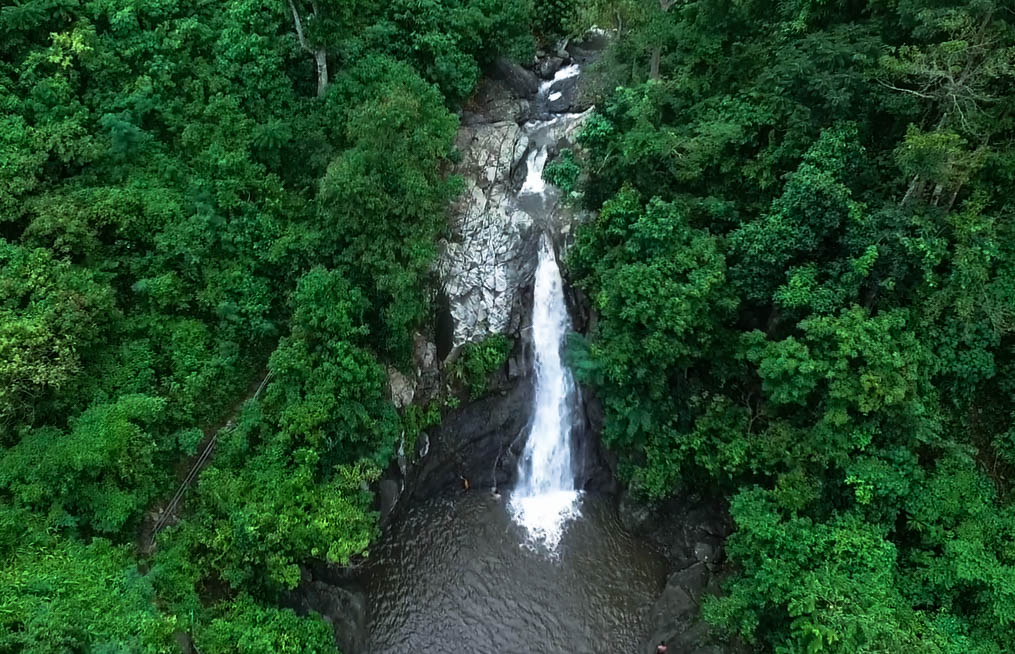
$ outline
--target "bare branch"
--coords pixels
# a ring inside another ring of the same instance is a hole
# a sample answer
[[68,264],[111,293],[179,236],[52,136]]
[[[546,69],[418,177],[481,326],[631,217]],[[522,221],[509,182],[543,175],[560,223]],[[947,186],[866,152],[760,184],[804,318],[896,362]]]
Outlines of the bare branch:
[[289,0],[289,5],[292,14],[299,43],[302,49],[309,53],[313,53],[306,39],[303,26],[302,20],[293,0]]
[[877,80],[879,84],[889,89],[897,91],[909,93],[925,99],[934,99],[934,96],[924,93],[910,89],[903,88],[895,86],[881,80]]

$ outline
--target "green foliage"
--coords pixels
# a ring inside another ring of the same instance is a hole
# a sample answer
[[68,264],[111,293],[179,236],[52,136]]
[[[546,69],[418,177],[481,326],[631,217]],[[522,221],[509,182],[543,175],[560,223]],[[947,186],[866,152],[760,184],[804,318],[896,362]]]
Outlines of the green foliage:
[[599,216],[578,230],[568,269],[601,314],[595,332],[572,348],[578,375],[597,387],[605,408],[604,439],[620,456],[620,470],[635,490],[655,500],[689,489],[727,495],[736,527],[728,551],[734,570],[723,597],[708,603],[706,617],[759,652],[1003,652],[1013,640],[1012,505],[1013,330],[1015,217],[1011,203],[1014,121],[1002,106],[1011,102],[1015,24],[998,2],[815,3],[811,2],[592,2],[582,3],[575,23],[610,25],[619,30],[600,74],[607,92],[579,136],[578,174],[563,166],[560,181],[579,179],[578,198]]
[[481,67],[491,62],[496,56],[504,54],[520,58],[531,55],[533,51],[531,0],[395,0],[387,3],[382,19],[366,32],[366,39],[370,46],[411,63],[427,81],[436,84],[445,97],[453,101],[465,100],[479,80]]
[[543,177],[563,192],[565,200],[573,202],[580,199],[578,184],[581,169],[575,158],[574,150],[564,149],[544,169]]
[[[433,260],[459,182],[448,175],[458,123],[452,108],[471,94],[483,67],[500,54],[532,55],[528,0],[481,0],[265,2],[243,0],[218,5],[192,0],[134,4],[105,0],[21,0],[0,8],[0,548],[5,558],[0,604],[2,651],[172,651],[169,626],[191,632],[202,651],[335,651],[325,623],[273,608],[310,560],[345,565],[366,554],[377,529],[370,486],[391,460],[404,426],[387,398],[386,366],[407,363],[413,333],[431,318]],[[139,577],[122,545],[148,539],[146,514],[171,493],[199,443],[218,429],[217,455],[187,496],[181,522],[162,534],[150,577]],[[257,401],[243,403],[266,364],[271,377]]]
[[[743,567],[743,575],[733,582],[727,595],[707,605],[707,614],[714,622],[733,623],[749,642],[774,641],[778,652],[875,652],[887,650],[934,652],[944,651],[940,636],[932,631],[927,618],[913,612],[901,596],[895,576],[897,552],[878,527],[853,514],[838,515],[818,524],[804,517],[782,515],[777,504],[761,490],[743,491],[733,498],[731,512],[736,516],[738,531],[729,541],[729,552]],[[771,628],[770,616],[776,610],[784,615],[779,635],[764,632]]]
[[423,319],[428,308],[427,298],[417,290],[426,282],[434,256],[437,237],[446,221],[446,206],[459,187],[455,180],[443,177],[443,165],[447,162],[457,125],[456,119],[446,110],[436,89],[423,81],[409,66],[386,58],[370,57],[348,73],[350,80],[337,82],[335,92],[354,92],[361,97],[348,114],[345,129],[350,145],[331,162],[321,183],[318,199],[323,209],[320,237],[348,277],[365,291],[376,312],[371,314],[373,331],[381,338],[381,348],[403,358],[409,355],[411,330]]
[[[438,400],[432,400],[427,405],[411,404],[403,408],[402,422],[404,429],[404,452],[414,453],[418,451],[416,446],[419,435],[428,429],[439,425],[442,419],[441,410],[442,402]],[[450,398],[445,404],[450,407]]]
[[323,620],[297,616],[292,610],[260,606],[248,595],[242,595],[223,607],[220,615],[212,620],[195,634],[195,644],[200,651],[212,654],[304,654],[337,654],[331,629]]
[[[71,651],[106,652],[135,652],[143,654],[169,654],[178,650],[172,635],[176,620],[162,616],[155,606],[151,585],[138,573],[128,548],[116,547],[105,540],[97,539],[86,545],[72,541],[42,538],[27,538],[11,553],[5,556],[0,572],[0,650],[30,654],[54,654]],[[8,527],[0,522],[0,531]]]
[[270,443],[263,453],[254,453],[249,443],[227,445],[232,448],[246,447],[248,456],[245,468],[237,469],[218,463],[204,472],[195,499],[195,514],[173,533],[167,536],[166,545],[187,549],[188,557],[203,578],[219,578],[234,589],[251,589],[273,597],[274,592],[295,588],[300,579],[299,563],[315,559],[346,566],[353,556],[363,555],[376,533],[376,517],[370,509],[373,495],[363,487],[378,478],[379,470],[367,463],[339,467],[326,474],[318,472],[320,457],[307,447],[283,456]]
[[40,428],[24,435],[19,443],[5,452],[0,460],[0,487],[8,490],[18,504],[31,507],[47,515],[58,526],[77,526],[101,532],[117,533],[126,525],[137,521],[158,488],[154,485],[160,478],[155,469],[158,444],[151,432],[165,404],[165,400],[139,395],[123,395],[115,403],[93,406],[75,420],[69,433],[50,427]]
[[536,30],[546,39],[558,37],[565,33],[567,27],[573,20],[576,4],[573,0],[534,0],[533,15],[533,24]]
[[463,345],[457,358],[447,374],[455,383],[464,385],[468,389],[470,397],[474,399],[479,398],[486,392],[490,376],[505,366],[513,346],[512,340],[502,334],[494,334],[479,342],[471,342]]
[[83,373],[87,357],[93,354],[114,317],[114,301],[109,288],[96,280],[93,273],[58,260],[47,250],[23,248],[0,240],[0,379],[0,443],[8,442],[15,425],[23,421],[32,424],[45,418],[33,414],[47,409],[47,403],[59,399],[61,394],[72,389],[77,376]]
[[[736,300],[728,291],[725,263],[718,249],[717,239],[707,232],[690,226],[683,208],[655,199],[644,206],[638,193],[627,188],[604,205],[593,228],[581,230],[566,264],[589,294],[602,319],[583,365],[578,366],[579,377],[607,390],[605,406],[608,418],[603,436],[608,446],[639,452],[650,464],[637,473],[627,472],[650,495],[661,497],[674,491],[672,437],[685,426],[673,410],[678,397],[694,391],[668,374],[707,359],[722,340],[723,322],[736,308]],[[675,394],[672,390],[674,384],[682,386]]]
[[268,364],[275,377],[264,392],[266,409],[287,447],[309,446],[324,456],[327,463],[350,463],[362,458],[370,458],[379,466],[384,466],[394,453],[394,443],[398,431],[396,414],[386,398],[386,372],[368,350],[355,344],[364,342],[368,332],[360,322],[367,306],[361,294],[351,287],[339,273],[318,268],[311,271],[301,279],[293,298],[292,334],[281,341]]

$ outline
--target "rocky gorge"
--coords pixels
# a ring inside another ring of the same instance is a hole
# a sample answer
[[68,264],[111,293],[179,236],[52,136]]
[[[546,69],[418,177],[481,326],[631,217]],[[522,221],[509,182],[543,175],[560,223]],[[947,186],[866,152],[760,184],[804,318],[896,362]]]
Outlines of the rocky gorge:
[[[443,411],[441,422],[404,447],[398,461],[378,484],[379,506],[388,543],[378,547],[384,562],[369,562],[360,569],[339,570],[325,566],[304,570],[304,581],[290,602],[302,610],[319,612],[332,622],[339,644],[346,654],[376,654],[395,650],[396,638],[381,644],[372,629],[378,622],[378,597],[389,594],[379,576],[396,585],[408,583],[392,570],[391,555],[425,568],[414,548],[466,547],[475,534],[458,532],[454,522],[472,518],[495,525],[500,535],[509,529],[499,512],[491,520],[487,501],[471,499],[465,515],[451,514],[440,499],[482,494],[498,499],[497,492],[511,487],[530,418],[534,384],[531,334],[532,288],[539,237],[547,233],[558,251],[565,251],[575,227],[585,217],[559,200],[554,189],[539,195],[523,193],[537,163],[538,170],[564,148],[575,147],[574,136],[593,108],[580,71],[604,45],[603,34],[540,57],[530,69],[500,59],[462,113],[457,145],[462,156],[454,171],[464,182],[439,263],[442,314],[431,335],[417,335],[413,375],[390,369],[391,395],[397,406],[425,405],[449,390],[446,372],[467,345],[501,334],[513,343],[506,362],[489,377],[484,395]],[[598,442],[602,414],[593,392],[583,389],[575,428],[577,487],[596,499],[586,513],[603,518],[606,529],[630,533],[617,543],[595,531],[591,537],[605,540],[609,559],[646,571],[640,596],[604,595],[600,602],[624,604],[637,628],[597,643],[595,633],[573,635],[569,651],[609,652],[618,651],[654,652],[656,644],[666,640],[672,653],[711,654],[732,649],[714,643],[698,612],[703,594],[717,591],[723,568],[722,542],[731,529],[723,506],[696,497],[653,508],[620,491],[614,463]],[[414,523],[421,532],[419,510],[436,502],[443,532],[424,543],[390,543],[391,539],[413,539],[401,527]],[[571,288],[565,293],[575,330],[585,332],[594,318],[586,300]],[[487,638],[495,651],[527,651],[513,645],[494,633]],[[482,550],[482,558],[512,558],[510,551]],[[621,549],[638,550],[641,562],[630,563]],[[594,580],[601,573],[593,567],[580,572]],[[454,533],[452,544],[441,544],[446,533]],[[556,626],[558,634],[569,633],[566,625]],[[434,647],[417,640],[415,647]]]

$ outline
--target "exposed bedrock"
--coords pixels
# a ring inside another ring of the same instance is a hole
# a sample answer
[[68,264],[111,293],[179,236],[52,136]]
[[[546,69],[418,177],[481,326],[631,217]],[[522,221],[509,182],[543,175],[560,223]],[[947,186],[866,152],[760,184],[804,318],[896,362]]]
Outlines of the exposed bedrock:
[[686,654],[746,654],[749,650],[742,649],[735,643],[724,642],[718,639],[701,617],[701,604],[706,595],[720,593],[721,582],[729,572],[725,566],[724,543],[733,526],[722,501],[687,496],[677,497],[659,506],[649,506],[639,501],[627,492],[623,492],[619,506],[620,518],[626,529],[656,544],[667,559],[669,570],[663,591],[654,604],[650,616],[651,631],[639,651],[645,654],[654,654],[659,643],[666,642],[670,651]]
[[513,121],[481,122],[465,126],[459,131],[458,146],[463,158],[455,171],[463,178],[465,188],[454,208],[453,224],[439,263],[439,271],[453,327],[452,346],[458,347],[467,342],[480,340],[492,334],[510,334],[519,330],[521,306],[517,298],[531,283],[539,234],[546,229],[555,235],[555,241],[570,231],[574,220],[572,212],[555,204],[549,207],[526,206],[518,194],[523,182],[526,161],[538,147],[552,153],[568,145],[584,116],[566,114],[537,131],[525,130]]

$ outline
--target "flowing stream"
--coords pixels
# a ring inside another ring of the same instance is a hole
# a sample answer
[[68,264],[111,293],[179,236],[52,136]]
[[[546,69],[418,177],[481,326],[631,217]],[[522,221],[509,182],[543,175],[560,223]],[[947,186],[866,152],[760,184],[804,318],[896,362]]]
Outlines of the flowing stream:
[[[613,500],[576,489],[573,427],[577,404],[575,382],[563,359],[564,340],[570,327],[563,285],[551,237],[541,234],[533,288],[531,335],[534,354],[534,396],[530,429],[518,465],[518,482],[506,497],[480,489],[431,500],[411,508],[405,517],[389,525],[378,547],[373,550],[365,587],[369,601],[369,654],[492,652],[511,654],[620,654],[638,651],[647,630],[648,610],[663,588],[664,560],[649,546],[628,535],[620,525]],[[576,116],[563,113],[551,119],[527,123],[524,127],[532,147],[526,158],[526,176],[514,201],[546,229],[558,192],[542,179],[554,131]],[[568,66],[539,89],[537,108],[555,100],[555,83],[578,74],[578,66]]]

